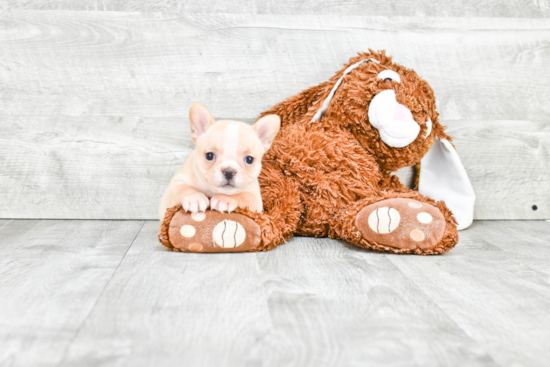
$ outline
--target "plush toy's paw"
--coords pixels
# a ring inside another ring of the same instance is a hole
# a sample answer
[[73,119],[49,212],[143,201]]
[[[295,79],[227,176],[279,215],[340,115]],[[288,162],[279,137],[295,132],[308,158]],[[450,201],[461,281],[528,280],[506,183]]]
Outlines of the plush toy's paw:
[[186,196],[182,200],[182,208],[186,211],[193,212],[191,213],[204,212],[208,208],[209,204],[209,198],[201,192]]
[[395,198],[380,201],[365,207],[357,214],[356,225],[363,237],[368,241],[399,249],[408,249],[412,250],[419,249],[424,251],[436,247],[443,237],[446,225],[445,217],[438,208],[430,204],[406,198]]
[[234,197],[222,194],[218,194],[210,199],[210,207],[212,210],[216,210],[220,212],[226,212],[230,213],[234,211],[238,206],[238,201]]
[[260,244],[261,234],[260,227],[251,219],[241,214],[234,213],[226,214],[211,210],[195,213],[187,213],[179,209],[173,216],[167,215],[159,231],[159,240],[167,247],[175,251],[190,252],[242,252],[255,251]]

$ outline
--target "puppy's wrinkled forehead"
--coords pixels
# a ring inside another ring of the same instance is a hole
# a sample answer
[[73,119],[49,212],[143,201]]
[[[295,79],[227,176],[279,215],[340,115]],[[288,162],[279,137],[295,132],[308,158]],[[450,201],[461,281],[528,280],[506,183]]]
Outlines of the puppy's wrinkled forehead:
[[262,148],[261,142],[252,127],[242,122],[229,120],[219,120],[209,129],[205,135],[205,143],[210,146],[214,145],[216,149],[223,153],[224,158],[228,159],[235,158],[245,150],[261,150]]

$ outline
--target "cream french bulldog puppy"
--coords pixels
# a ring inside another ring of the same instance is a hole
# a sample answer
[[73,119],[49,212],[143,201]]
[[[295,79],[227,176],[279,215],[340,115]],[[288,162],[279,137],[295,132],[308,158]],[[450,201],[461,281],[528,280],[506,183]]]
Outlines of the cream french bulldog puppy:
[[203,212],[208,208],[222,212],[232,212],[238,207],[260,212],[264,209],[258,179],[261,169],[261,161],[264,154],[270,147],[280,128],[280,118],[276,115],[263,116],[252,126],[242,122],[229,120],[215,121],[208,109],[199,103],[191,105],[189,114],[191,127],[191,136],[197,148],[188,156],[169,184],[162,197],[159,212],[159,219],[163,221],[166,209],[181,204],[184,210],[192,213]]

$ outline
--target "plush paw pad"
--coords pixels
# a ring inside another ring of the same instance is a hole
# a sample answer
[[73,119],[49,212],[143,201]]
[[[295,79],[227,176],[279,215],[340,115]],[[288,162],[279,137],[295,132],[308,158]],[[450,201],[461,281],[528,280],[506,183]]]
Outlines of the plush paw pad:
[[209,210],[205,212],[189,213],[179,210],[173,217],[170,223],[168,234],[170,243],[176,251],[191,252],[243,252],[252,251],[259,246],[261,232],[259,226],[251,219],[241,214],[233,213],[228,214]]
[[225,219],[224,221],[217,224],[213,231],[213,239],[215,243],[218,247],[225,248],[234,248],[239,246],[243,244],[246,238],[246,232],[241,224],[237,222]]
[[400,215],[398,211],[392,208],[388,207],[383,207],[375,209],[369,216],[368,223],[370,228],[377,233],[390,233],[398,227],[400,220]]
[[402,249],[428,249],[436,246],[443,236],[446,224],[444,216],[439,209],[431,204],[405,198],[394,198],[372,204],[362,209],[356,217],[356,224],[364,239],[387,246]]

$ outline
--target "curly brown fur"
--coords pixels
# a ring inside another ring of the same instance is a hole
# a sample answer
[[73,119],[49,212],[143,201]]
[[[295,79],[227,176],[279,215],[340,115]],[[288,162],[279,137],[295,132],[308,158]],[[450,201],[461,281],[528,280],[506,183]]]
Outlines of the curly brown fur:
[[285,177],[282,172],[266,162],[259,178],[262,189],[262,197],[264,201],[264,212],[260,213],[252,212],[246,209],[238,209],[235,211],[251,218],[260,226],[262,235],[260,247],[257,250],[269,250],[278,245],[285,242],[289,237],[295,233],[303,208],[300,198],[300,193],[295,182]]
[[401,182],[399,178],[399,177],[392,175],[383,175],[382,178],[379,183],[380,189],[384,191],[404,192],[408,192],[412,191],[412,190],[404,186]]
[[[285,126],[280,137],[265,157],[270,170],[280,171],[285,175],[285,179],[294,182],[303,206],[296,234],[322,237],[328,234],[331,218],[340,211],[342,207],[378,190],[379,171],[375,161],[369,156],[364,154],[364,150],[349,133],[339,128],[326,129],[319,126],[302,124]],[[269,185],[273,184],[274,180],[264,180],[265,184]],[[262,190],[263,202],[269,202],[269,198],[264,197]]]
[[171,250],[175,250],[177,251],[171,243],[169,237],[169,233],[170,223],[174,215],[181,209],[181,205],[177,205],[173,207],[166,210],[165,216],[163,220],[159,229],[158,237],[160,242],[166,247]]

